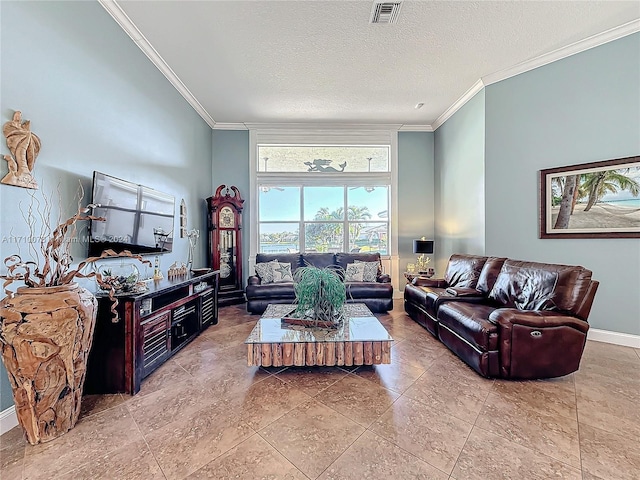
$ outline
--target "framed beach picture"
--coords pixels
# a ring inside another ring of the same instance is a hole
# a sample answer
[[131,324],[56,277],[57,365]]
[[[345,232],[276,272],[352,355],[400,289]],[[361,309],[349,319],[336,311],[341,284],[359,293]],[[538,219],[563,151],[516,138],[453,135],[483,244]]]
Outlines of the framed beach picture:
[[640,238],[640,156],[632,157],[540,170],[540,209],[539,214],[540,238]]

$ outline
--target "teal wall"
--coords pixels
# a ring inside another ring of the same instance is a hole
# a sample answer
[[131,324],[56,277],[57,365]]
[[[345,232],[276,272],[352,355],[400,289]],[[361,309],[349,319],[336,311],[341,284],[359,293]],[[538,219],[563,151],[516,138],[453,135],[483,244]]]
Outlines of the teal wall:
[[248,271],[248,259],[249,255],[251,226],[249,220],[249,206],[252,202],[250,187],[249,156],[249,130],[213,130],[213,186],[212,195],[219,185],[236,186],[239,190],[244,201],[243,220],[243,274],[245,286],[247,277],[254,273]]
[[[70,216],[75,208],[73,198],[79,181],[84,187],[86,203],[90,200],[92,172],[97,170],[174,194],[177,206],[183,197],[188,207],[189,228],[207,230],[201,200],[212,194],[212,136],[211,129],[198,115],[97,2],[1,2],[0,6],[1,36],[1,67],[0,114],[2,124],[11,119],[14,110],[22,110],[23,118],[30,120],[32,129],[41,138],[42,146],[34,172],[42,193],[54,197],[54,211],[58,211],[57,190],[61,193],[61,216]],[[19,209],[28,205],[32,191],[0,184],[1,237],[29,235]],[[188,239],[174,238],[174,253],[162,256],[162,267],[165,271],[173,261],[187,261]],[[6,372],[0,367],[0,411],[13,404]],[[19,251],[27,253],[27,245],[4,241],[0,245],[0,259]],[[201,236],[194,264],[205,264],[206,241]],[[76,244],[72,251],[76,261],[86,257],[86,244]],[[0,177],[7,173],[7,164],[0,162]],[[1,154],[9,153],[3,138]]]
[[[434,134],[430,132],[398,132],[398,250],[400,272],[404,272],[408,263],[414,263],[417,257],[413,252],[413,240],[424,236],[428,239],[434,239]],[[405,284],[401,274],[399,285]]]
[[486,155],[485,160],[486,232],[486,253],[522,259],[582,265],[594,271],[594,278],[601,282],[590,318],[590,324],[595,328],[640,335],[640,239],[538,239],[538,173],[540,169],[640,155],[640,34],[634,34],[486,87]]
[[436,268],[439,273],[444,272],[448,258],[454,253],[484,254],[485,248],[485,94],[483,89],[478,93],[439,128],[435,131],[435,204],[437,261]]

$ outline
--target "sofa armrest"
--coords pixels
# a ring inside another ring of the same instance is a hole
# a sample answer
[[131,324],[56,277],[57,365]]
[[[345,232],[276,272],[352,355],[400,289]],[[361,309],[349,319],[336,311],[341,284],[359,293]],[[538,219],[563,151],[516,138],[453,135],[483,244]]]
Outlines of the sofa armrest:
[[387,274],[379,274],[376,280],[379,283],[391,283],[391,277]]
[[255,275],[251,276],[249,276],[247,282],[248,285],[260,285],[261,283],[261,281],[259,277]]
[[447,288],[448,284],[444,279],[435,279],[423,277],[419,276],[413,279],[412,284],[416,286],[420,286],[438,288]]
[[450,295],[461,298],[470,297],[482,297],[482,293],[474,288],[466,287],[448,287],[445,291]]
[[489,321],[498,325],[502,328],[511,329],[513,325],[521,325],[534,328],[543,328],[567,326],[586,334],[589,328],[589,324],[585,321],[569,315],[547,310],[533,311],[526,311],[509,308],[503,308],[493,311],[489,317]]
[[524,311],[508,308],[494,310],[489,317],[489,321],[498,324],[498,347],[500,359],[500,377],[505,378],[517,378],[522,379],[547,378],[563,376],[578,370],[587,337],[588,323],[576,317],[552,311]]

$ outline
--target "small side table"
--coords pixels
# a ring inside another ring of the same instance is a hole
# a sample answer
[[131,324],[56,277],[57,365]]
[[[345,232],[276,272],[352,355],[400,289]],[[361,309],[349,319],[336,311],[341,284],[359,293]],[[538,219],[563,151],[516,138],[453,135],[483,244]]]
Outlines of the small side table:
[[412,272],[404,272],[404,275],[407,281],[407,283],[412,283],[414,279],[418,277],[429,278],[433,277],[435,273],[434,269],[429,269],[428,272],[424,273]]

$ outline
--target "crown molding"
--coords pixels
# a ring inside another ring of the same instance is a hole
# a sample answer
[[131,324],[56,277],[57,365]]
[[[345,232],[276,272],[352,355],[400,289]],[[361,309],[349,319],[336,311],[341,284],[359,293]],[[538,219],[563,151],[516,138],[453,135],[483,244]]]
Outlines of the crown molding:
[[480,91],[487,86],[559,60],[635,33],[640,32],[640,19],[634,20],[545,54],[536,57],[503,70],[483,76],[448,108],[430,125],[376,124],[329,124],[307,123],[217,123],[209,114],[139,30],[118,4],[116,0],[97,0],[100,4],[112,17],[152,62],[212,129],[227,130],[274,129],[337,130],[385,130],[434,132]]
[[248,130],[249,128],[243,123],[226,123],[216,122],[214,127],[212,128],[215,130]]
[[244,123],[245,127],[251,130],[294,130],[315,131],[323,132],[328,131],[351,131],[355,130],[362,131],[398,131],[402,126],[402,124],[369,124],[335,123],[315,123],[317,122],[301,123]]
[[112,17],[151,61],[162,73],[210,127],[214,128],[216,124],[214,120],[159,54],[118,4],[115,0],[97,0],[100,4]]
[[624,37],[635,33],[640,32],[640,18],[600,33],[545,54],[536,57],[508,68],[482,77],[466,92],[433,122],[432,126],[434,131],[442,125],[484,87],[554,62]]
[[447,121],[452,116],[479,92],[485,87],[484,86],[482,79],[480,79],[460,97],[432,123],[432,126],[434,131]]
[[494,73],[482,77],[481,79],[485,86],[490,85],[517,75],[554,62],[624,37],[635,33],[640,32],[640,19],[638,19],[600,33],[563,47]]
[[400,132],[433,132],[434,128],[430,125],[403,125],[397,130]]

